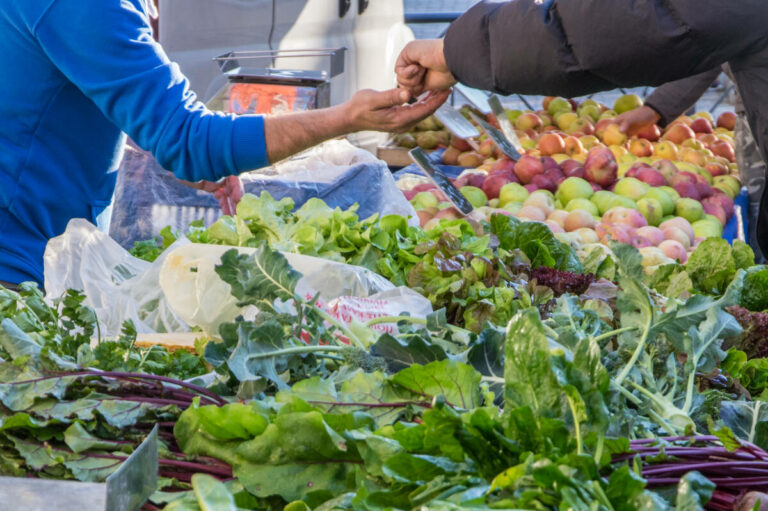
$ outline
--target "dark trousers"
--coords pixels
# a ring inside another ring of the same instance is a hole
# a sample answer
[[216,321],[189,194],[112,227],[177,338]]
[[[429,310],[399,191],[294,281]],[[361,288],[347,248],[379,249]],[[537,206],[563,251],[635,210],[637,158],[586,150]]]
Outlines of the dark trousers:
[[18,285],[14,284],[0,280],[0,286],[2,286],[12,291],[18,291]]

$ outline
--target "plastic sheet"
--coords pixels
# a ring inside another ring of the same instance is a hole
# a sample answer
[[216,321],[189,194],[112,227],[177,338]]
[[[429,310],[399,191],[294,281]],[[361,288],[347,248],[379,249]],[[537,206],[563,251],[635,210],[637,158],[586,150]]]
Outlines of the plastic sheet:
[[[345,209],[356,203],[360,205],[358,213],[362,219],[376,213],[416,217],[416,213],[398,189],[386,165],[369,153],[341,140],[334,140],[316,147],[292,159],[259,171],[247,173],[242,176],[246,192],[257,194],[267,190],[275,199],[291,197],[298,207],[312,197],[322,198],[330,206]],[[192,189],[175,179],[171,173],[163,170],[149,153],[135,149],[127,150],[119,171],[110,234],[123,247],[130,248],[134,242],[151,238],[167,225],[177,230],[185,231],[192,221],[202,219],[206,225],[212,224],[221,214],[218,204],[211,194]]]
[[[139,333],[187,332],[193,326],[202,327],[208,334],[216,335],[220,324],[255,312],[239,308],[230,293],[229,285],[220,280],[214,269],[221,259],[221,255],[233,247],[193,244],[184,238],[179,240],[152,264],[135,258],[92,224],[82,219],[74,219],[69,224],[65,233],[49,242],[45,254],[45,286],[48,300],[59,297],[69,289],[85,291],[87,305],[95,309],[103,337],[117,336],[124,321],[132,319]],[[314,297],[319,291],[323,305],[330,313],[347,322],[353,318],[361,320],[407,312],[413,316],[424,317],[432,311],[430,301],[405,287],[398,288],[382,277],[363,268],[297,254],[284,254],[292,266],[304,275],[296,291],[299,295]],[[379,325],[380,330],[388,330],[392,325]],[[244,254],[254,249],[237,248]]]

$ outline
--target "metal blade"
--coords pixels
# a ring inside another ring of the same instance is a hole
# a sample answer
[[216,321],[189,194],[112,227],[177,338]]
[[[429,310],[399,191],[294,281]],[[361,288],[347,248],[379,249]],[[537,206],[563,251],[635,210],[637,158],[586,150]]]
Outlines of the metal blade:
[[474,208],[464,195],[453,185],[448,177],[436,166],[430,161],[426,153],[421,148],[415,148],[408,153],[416,164],[430,179],[448,198],[451,203],[461,212],[466,216],[473,212]]
[[454,87],[476,108],[486,114],[493,112],[488,101],[488,94],[483,91],[469,87],[460,83]]
[[468,139],[478,137],[480,133],[469,121],[454,108],[444,103],[434,114],[437,119],[453,134],[458,137],[464,139]]
[[506,155],[513,160],[519,160],[522,156],[512,144],[507,139],[501,132],[481,118],[473,113],[469,113],[472,117],[481,127],[498,148]]
[[120,467],[120,468],[107,478],[107,511],[136,511],[144,504],[152,493],[157,489],[158,481],[158,453],[157,434],[158,428],[156,424],[152,431],[142,443]]
[[489,104],[500,125],[502,132],[518,152],[522,154],[524,150],[510,121],[506,114],[506,112],[501,103],[500,98],[493,93],[489,99]]

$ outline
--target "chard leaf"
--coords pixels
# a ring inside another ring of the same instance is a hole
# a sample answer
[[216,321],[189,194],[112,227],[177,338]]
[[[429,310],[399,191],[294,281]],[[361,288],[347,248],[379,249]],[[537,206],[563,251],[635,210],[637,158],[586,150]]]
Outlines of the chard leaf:
[[355,468],[361,461],[356,450],[348,447],[347,441],[328,425],[319,411],[289,413],[278,415],[262,434],[251,440],[242,443],[236,450],[237,460],[234,466],[234,474],[248,491],[259,498],[277,495],[289,501],[302,499],[314,491],[323,490],[336,494],[351,490]]
[[505,410],[512,410],[522,407],[529,407],[536,417],[549,416],[553,413],[558,414],[560,407],[560,393],[558,384],[550,364],[549,344],[546,331],[535,308],[530,308],[516,314],[510,322],[507,329],[505,353]]
[[443,348],[436,344],[429,343],[422,336],[409,336],[405,339],[399,339],[388,334],[383,334],[373,346],[371,351],[373,355],[386,359],[387,369],[391,374],[416,364],[426,365],[431,362],[442,360],[448,358]]
[[642,258],[638,249],[631,245],[613,242],[609,245],[613,253],[618,267],[618,274],[629,279],[643,280]]
[[90,450],[120,450],[123,445],[118,441],[105,440],[97,437],[88,432],[81,423],[77,422],[69,426],[64,432],[64,440],[67,445],[75,453],[81,453]]
[[692,471],[684,475],[678,483],[676,501],[676,510],[681,511],[697,511],[703,508],[711,498],[716,485],[697,471]]
[[301,275],[292,268],[283,255],[270,249],[266,244],[255,251],[251,256],[241,255],[234,249],[225,253],[222,258],[222,264],[216,266],[216,271],[219,276],[232,287],[232,294],[240,301],[241,305],[259,305],[271,308],[275,300],[293,300],[295,289]]
[[202,511],[237,511],[237,507],[233,496],[225,485],[212,476],[207,474],[197,473],[192,475],[191,482],[199,506]]
[[443,396],[447,402],[454,406],[469,410],[480,406],[481,401],[479,387],[481,378],[480,374],[468,365],[450,360],[443,360],[429,363],[423,366],[417,364],[400,371],[391,378],[392,383],[415,394],[429,399],[439,396]]
[[5,317],[0,324],[0,345],[10,356],[12,360],[28,357],[34,361],[38,360],[42,349],[41,345],[36,342],[26,333],[19,328],[14,322]]
[[502,398],[504,394],[504,361],[505,335],[503,331],[495,328],[489,328],[482,331],[470,345],[467,354],[467,362],[483,376],[483,380],[489,383],[489,388],[498,398]]
[[721,406],[720,413],[721,418],[724,424],[731,429],[738,438],[744,441],[750,442],[764,449],[768,449],[768,402],[757,400],[752,402],[738,401],[724,401]]

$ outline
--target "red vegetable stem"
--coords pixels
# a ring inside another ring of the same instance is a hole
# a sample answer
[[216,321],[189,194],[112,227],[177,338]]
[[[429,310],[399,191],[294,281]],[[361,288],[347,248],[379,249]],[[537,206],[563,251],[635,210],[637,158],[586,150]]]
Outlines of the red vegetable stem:
[[186,388],[194,391],[199,394],[210,397],[215,402],[221,406],[227,404],[227,401],[214,393],[202,387],[179,380],[162,376],[139,373],[118,372],[102,371],[104,372],[92,371],[81,371],[79,372],[65,373],[33,379],[9,383],[15,385],[31,383],[70,376],[74,377],[87,376],[97,376],[107,378],[134,380],[150,380],[163,382]]
[[728,462],[712,461],[688,464],[679,464],[656,466],[652,466],[643,470],[643,475],[648,476],[670,472],[679,471],[685,471],[685,472],[697,470],[704,471],[715,468],[722,469],[732,467],[739,468],[737,467],[748,468],[763,469],[768,468],[768,464],[761,462],[727,461]]

